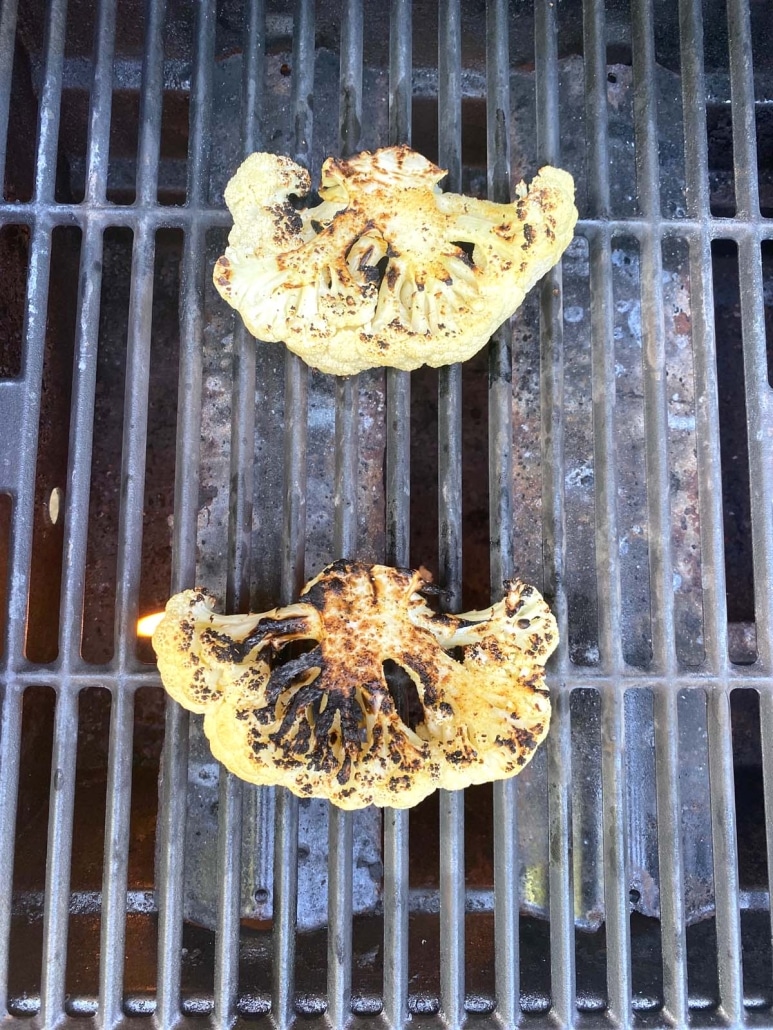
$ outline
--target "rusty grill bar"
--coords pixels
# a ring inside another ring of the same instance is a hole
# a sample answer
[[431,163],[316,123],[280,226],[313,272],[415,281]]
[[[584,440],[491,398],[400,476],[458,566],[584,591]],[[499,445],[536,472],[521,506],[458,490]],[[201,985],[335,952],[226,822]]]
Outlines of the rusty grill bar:
[[[773,1027],[773,986],[764,1005],[746,992],[736,811],[731,692],[758,691],[768,871],[773,870],[773,484],[771,400],[761,244],[773,238],[773,222],[760,214],[751,14],[747,0],[727,0],[729,89],[736,215],[711,216],[703,11],[700,0],[678,0],[679,72],[684,133],[685,217],[666,217],[661,204],[655,0],[632,0],[629,15],[637,212],[622,218],[614,205],[607,94],[607,16],[602,0],[583,0],[581,16],[587,193],[578,228],[588,253],[595,570],[599,658],[595,664],[575,665],[569,653],[563,276],[560,265],[544,278],[539,290],[539,390],[541,467],[542,587],[556,613],[563,642],[549,669],[554,718],[546,748],[548,1005],[535,1005],[521,890],[519,831],[523,801],[515,779],[493,786],[493,990],[482,1008],[470,993],[472,891],[466,885],[465,796],[443,791],[439,800],[438,963],[436,986],[419,998],[411,921],[414,911],[408,812],[383,812],[382,989],[376,1005],[352,1015],[354,987],[353,817],[331,807],[328,813],[326,969],[313,992],[299,989],[304,938],[298,931],[299,803],[288,791],[275,793],[271,983],[244,983],[243,854],[268,795],[222,772],[218,784],[217,905],[210,993],[184,1004],[183,965],[189,752],[197,728],[176,704],[167,705],[158,813],[156,979],[143,1008],[126,995],[125,976],[135,694],[159,679],[136,655],[135,626],[139,611],[157,232],[182,229],[179,369],[171,590],[192,586],[196,577],[208,235],[230,221],[210,182],[219,3],[207,0],[195,4],[185,204],[159,202],[167,1],[146,0],[134,204],[118,205],[107,199],[118,4],[98,0],[82,204],[55,198],[68,19],[67,0],[47,5],[32,199],[0,199],[0,225],[26,225],[30,234],[21,376],[0,380],[0,490],[13,498],[7,613],[0,667],[0,1023],[126,1026],[143,1010],[161,1027],[196,1025],[196,1014],[221,1027],[264,1012],[282,1030],[315,1016],[314,1025],[447,1026],[557,1025]],[[40,666],[24,657],[33,544],[36,469],[53,232],[64,225],[82,230],[68,452],[58,659]],[[132,229],[113,659],[102,667],[83,661],[81,647],[105,229]],[[622,236],[639,246],[652,663],[646,670],[625,663],[620,628],[625,616],[619,553],[621,492],[616,433],[614,250]],[[757,660],[736,666],[729,659],[712,242],[717,239],[737,243],[749,463]],[[690,293],[705,662],[697,670],[679,664],[675,631],[663,247],[672,238],[686,243]],[[485,6],[486,187],[492,200],[510,199],[515,145],[510,136],[514,25],[522,17],[533,29],[537,162],[561,164],[560,8],[549,0],[523,6],[488,0]],[[73,997],[67,987],[77,753],[80,692],[99,685],[111,694],[97,997]],[[56,689],[38,997],[20,998],[9,989],[24,691],[35,685]],[[579,689],[599,692],[605,994],[594,1008],[581,1000],[576,921],[572,694]],[[679,696],[705,691],[717,992],[713,1009],[691,993],[679,743]],[[626,696],[632,689],[652,692],[662,982],[656,1005],[637,994],[630,892],[630,844]],[[274,402],[257,371],[255,343],[236,318],[233,324],[226,607],[235,611],[249,605],[255,567],[255,412]],[[514,466],[527,443],[513,417],[513,325],[494,335],[487,356],[490,587],[495,598],[516,569]],[[306,576],[311,374],[299,358],[284,357],[284,472],[279,601],[290,602]],[[463,584],[463,370],[456,365],[437,372],[438,567],[448,609],[460,610]],[[422,561],[411,549],[411,375],[385,372],[384,556],[393,565]],[[331,557],[357,555],[365,547],[358,519],[362,395],[370,388],[362,376],[335,382]],[[437,117],[439,163],[449,170],[447,189],[463,188],[464,24],[472,9],[459,0],[438,3]],[[314,138],[333,116],[313,102],[322,10],[311,0],[296,0],[292,21],[292,78],[285,111],[295,158],[313,171]],[[385,143],[411,141],[419,16],[408,0],[390,0],[385,58]],[[357,152],[362,137],[368,4],[344,0],[339,19],[338,117],[332,137],[341,155]],[[239,155],[273,144],[264,135],[269,2],[244,0]],[[5,167],[19,4],[5,0],[0,13],[0,167]],[[773,915],[768,889],[761,905]]]

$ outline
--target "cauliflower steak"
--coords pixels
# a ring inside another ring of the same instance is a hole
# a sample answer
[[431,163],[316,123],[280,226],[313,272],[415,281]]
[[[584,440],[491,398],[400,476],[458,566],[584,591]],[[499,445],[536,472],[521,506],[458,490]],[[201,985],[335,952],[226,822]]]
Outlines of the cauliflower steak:
[[[282,784],[300,796],[326,797],[341,808],[354,809],[369,805],[411,807],[439,787],[451,789],[516,775],[529,760],[547,733],[551,711],[542,668],[559,640],[555,619],[537,590],[516,580],[507,584],[504,599],[487,609],[455,616],[432,611],[422,593],[430,589],[425,573],[341,560],[329,566],[304,587],[299,602],[261,614],[225,616],[213,612],[214,598],[201,588],[172,596],[153,638],[161,678],[169,694],[188,709],[204,714],[204,728],[215,757],[241,778],[256,784]],[[399,667],[410,680],[413,705],[399,704],[390,670]]]
[[282,341],[310,365],[328,373],[347,375],[382,364],[410,371],[423,364],[438,366],[470,358],[520,305],[529,289],[556,263],[571,240],[577,217],[572,176],[557,168],[543,167],[529,186],[519,184],[514,203],[502,204],[440,191],[438,184],[446,172],[403,144],[360,154],[347,160],[328,158],[322,166],[319,205],[296,209],[289,197],[303,197],[311,190],[308,172],[287,157],[255,152],[245,160],[225,189],[225,200],[234,220],[226,252],[215,264],[213,280],[222,297],[239,312],[249,331],[262,341]]

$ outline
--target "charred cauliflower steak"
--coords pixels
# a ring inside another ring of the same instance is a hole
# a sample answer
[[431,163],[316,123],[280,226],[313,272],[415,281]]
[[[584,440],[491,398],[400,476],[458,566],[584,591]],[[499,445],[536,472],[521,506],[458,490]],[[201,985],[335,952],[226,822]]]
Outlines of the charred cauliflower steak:
[[240,314],[251,334],[264,341],[281,341],[313,367],[344,376],[380,364],[408,370],[424,364],[438,366],[470,358],[521,304],[527,292],[558,260],[572,238],[577,217],[572,176],[553,167],[542,168],[529,187],[521,182],[510,205],[441,192],[437,184],[447,173],[405,145],[363,153],[347,160],[328,158],[322,166],[319,206],[296,210],[289,196],[305,196],[311,188],[308,172],[286,157],[256,152],[245,160],[225,189],[225,201],[235,220],[226,252],[215,264],[213,279],[219,292]]
[[[487,609],[456,616],[435,613],[421,594],[429,584],[421,572],[337,561],[306,585],[297,603],[261,614],[225,616],[213,612],[213,597],[203,590],[189,590],[172,597],[152,640],[166,691],[186,708],[204,714],[204,728],[215,757],[241,778],[257,784],[281,784],[300,796],[326,797],[342,808],[353,809],[372,804],[402,808],[414,805],[437,788],[454,789],[518,774],[549,730],[550,706],[542,668],[559,640],[555,619],[537,590],[516,580],[507,584],[505,599]],[[415,686],[415,712],[398,711],[386,674],[392,663],[403,670]],[[303,652],[286,646],[294,641],[305,644]]]

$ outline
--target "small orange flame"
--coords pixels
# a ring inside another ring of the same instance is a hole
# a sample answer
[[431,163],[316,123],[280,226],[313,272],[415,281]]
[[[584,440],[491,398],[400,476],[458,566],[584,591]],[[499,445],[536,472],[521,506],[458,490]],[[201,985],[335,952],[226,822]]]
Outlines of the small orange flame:
[[151,637],[164,616],[164,612],[156,612],[140,618],[137,623],[137,635],[140,637]]

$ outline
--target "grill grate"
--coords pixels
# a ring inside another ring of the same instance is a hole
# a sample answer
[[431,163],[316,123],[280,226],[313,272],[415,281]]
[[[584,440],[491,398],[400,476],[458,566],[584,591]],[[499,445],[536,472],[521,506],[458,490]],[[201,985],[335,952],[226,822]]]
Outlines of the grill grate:
[[[30,201],[3,194],[0,226],[27,226],[29,245],[21,375],[0,380],[0,493],[12,498],[8,586],[0,582],[0,628],[0,1014],[4,1026],[21,1025],[30,1014],[44,1027],[89,1017],[113,1027],[150,1012],[160,1026],[191,1025],[203,1014],[221,1026],[268,1011],[279,1030],[315,1014],[334,1027],[349,1026],[353,1005],[363,1022],[402,1027],[410,1018],[436,1026],[541,1025],[773,1026],[770,950],[753,950],[742,929],[742,908],[773,916],[768,887],[741,890],[731,694],[758,691],[762,787],[767,827],[773,826],[773,553],[771,416],[761,244],[773,238],[773,224],[760,211],[752,9],[746,0],[726,0],[735,217],[712,217],[703,39],[725,8],[708,0],[678,0],[676,55],[684,130],[685,212],[662,214],[663,126],[658,116],[659,28],[669,4],[632,0],[629,10],[597,0],[573,5],[440,2],[437,11],[438,157],[455,191],[466,183],[462,129],[469,19],[483,16],[488,195],[508,200],[518,149],[510,131],[523,23],[533,30],[536,162],[563,164],[561,28],[578,11],[587,181],[578,233],[588,247],[591,453],[594,560],[585,572],[597,598],[598,660],[585,665],[572,661],[567,558],[574,518],[567,494],[568,334],[560,266],[538,286],[541,570],[563,637],[549,674],[555,712],[541,775],[548,811],[541,908],[525,889],[523,839],[536,825],[519,779],[493,786],[493,894],[471,884],[472,819],[463,794],[442,792],[438,802],[439,866],[435,901],[421,909],[411,868],[424,827],[406,812],[384,812],[379,944],[384,981],[377,997],[355,989],[362,928],[353,915],[354,817],[332,808],[328,814],[326,959],[320,967],[296,922],[299,903],[299,800],[285,792],[256,791],[225,773],[217,783],[217,917],[203,981],[191,979],[187,928],[191,769],[199,725],[174,704],[166,709],[158,807],[156,878],[146,894],[130,883],[136,691],[159,680],[137,657],[135,627],[140,608],[157,232],[182,230],[179,367],[171,589],[183,589],[200,574],[201,449],[211,236],[229,225],[214,184],[220,171],[213,145],[222,25],[237,18],[242,39],[238,154],[276,145],[313,168],[322,139],[346,155],[361,146],[365,106],[389,97],[380,142],[411,141],[414,95],[427,69],[412,60],[424,50],[428,6],[391,0],[387,14],[344,0],[336,26],[338,126],[315,99],[330,21],[326,5],[296,0],[292,21],[292,73],[278,146],[266,130],[269,19],[281,37],[286,4],[198,2],[192,30],[186,200],[178,206],[160,203],[163,100],[169,75],[186,76],[168,28],[179,14],[174,0],[147,0],[143,26],[134,204],[115,203],[109,190],[119,30],[127,10],[110,0],[96,1],[82,204],[58,200],[63,134],[62,108],[72,27],[81,5],[50,0],[40,41],[39,117]],[[237,319],[233,322],[224,589],[229,611],[254,603],[260,519],[255,442],[266,410],[283,409],[281,547],[258,590],[271,591],[274,561],[279,602],[288,603],[307,576],[311,535],[306,504],[328,505],[331,554],[383,554],[394,565],[422,561],[411,549],[412,376],[404,373],[367,374],[330,385],[334,449],[331,496],[309,498],[313,437],[309,424],[325,389],[297,357],[264,357]],[[46,665],[25,658],[44,356],[53,278],[52,236],[63,225],[82,232],[66,486],[58,658]],[[123,421],[113,660],[91,665],[81,657],[99,334],[106,229],[131,229],[132,252]],[[712,248],[715,239],[737,244],[751,508],[756,660],[747,666],[730,663]],[[695,395],[694,468],[700,525],[703,664],[692,668],[680,660],[675,601],[664,241],[685,246]],[[626,662],[622,629],[628,618],[619,545],[626,485],[618,457],[615,258],[621,240],[635,240],[639,269],[650,663]],[[514,332],[509,326],[497,332],[478,371],[488,379],[488,526],[491,594],[518,570],[516,466],[528,443],[514,416]],[[690,947],[692,865],[685,834],[684,698],[705,698],[705,787],[710,807],[711,898],[716,991],[701,989]],[[71,890],[81,696],[95,686],[111,691],[101,894]],[[438,571],[452,609],[462,605],[465,519],[463,370],[458,365],[437,373]],[[52,686],[56,691],[43,897],[19,897],[14,866],[27,812],[21,807],[25,690]],[[657,822],[657,923],[635,922],[631,855],[643,833],[634,817],[644,792],[632,779],[632,733],[651,733]],[[610,24],[622,18],[629,36],[636,210],[621,216],[608,93]],[[15,70],[26,34],[18,0],[4,0],[0,14],[0,167],[7,169],[19,140],[12,132]],[[599,825],[603,937],[580,938],[582,858],[577,855],[578,794]],[[275,809],[271,931],[245,917],[243,857]],[[363,515],[363,396],[371,390],[383,398],[384,496]],[[127,913],[157,914],[155,981],[133,995],[127,988]],[[72,992],[72,918],[85,910],[100,915],[97,994]],[[595,784],[577,784],[577,737],[587,729],[571,699],[587,692],[599,698]],[[39,925],[39,966],[22,992],[13,988],[13,950],[19,925]],[[476,906],[493,915],[492,988],[478,997],[472,959],[485,935],[471,918]],[[436,965],[418,953],[415,913],[438,915]],[[369,67],[374,35],[364,16],[389,26],[382,71]],[[645,986],[637,963],[646,950],[663,978]],[[652,705],[650,720],[631,714],[631,691]],[[596,962],[600,989],[587,990],[585,967]],[[773,831],[766,834],[767,870],[773,870]],[[531,903],[549,923],[524,915]],[[281,406],[271,384],[284,381]]]

